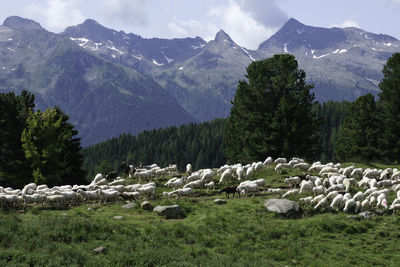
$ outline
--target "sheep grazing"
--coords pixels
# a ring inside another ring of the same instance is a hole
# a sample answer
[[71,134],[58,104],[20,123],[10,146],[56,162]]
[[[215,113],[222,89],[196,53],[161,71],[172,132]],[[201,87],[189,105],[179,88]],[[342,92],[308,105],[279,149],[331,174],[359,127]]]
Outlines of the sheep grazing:
[[244,176],[245,172],[244,173],[244,168],[241,166],[239,166],[236,170],[237,179],[240,181]]
[[232,169],[229,168],[225,170],[222,174],[219,181],[220,185],[222,183],[226,183],[232,179]]
[[287,159],[285,158],[278,158],[274,161],[276,164],[281,163],[287,163]]
[[310,197],[300,198],[299,201],[300,203],[309,204],[311,204],[311,202],[313,199],[313,197],[312,196],[308,196]]
[[283,192],[283,189],[279,188],[269,188],[267,191],[267,193],[272,194],[283,194],[284,190]]
[[318,186],[316,186],[312,188],[312,193],[313,191],[314,195],[317,195],[325,193],[325,189],[326,190],[324,186],[320,185]]
[[94,184],[103,179],[103,177],[101,173],[100,173],[96,174],[96,175],[92,182]]
[[38,187],[37,186],[35,183],[31,183],[26,185],[25,186],[22,190],[22,194],[28,194],[29,189],[30,190],[34,190]]
[[246,196],[251,193],[252,194],[252,198],[256,193],[259,193],[259,186],[255,183],[247,183],[239,187],[238,185],[237,190],[240,190],[240,194]]
[[184,179],[175,177],[171,179],[166,183],[165,182],[165,186],[175,189],[175,188],[183,185],[183,180]]
[[210,181],[212,182],[207,183],[203,186],[205,186],[206,189],[207,187],[207,191],[211,189],[213,192],[215,189],[215,185],[214,181]]
[[302,163],[298,163],[293,166],[294,169],[299,169],[303,171],[307,171],[309,169],[310,165],[308,163],[304,163],[304,162]]
[[109,183],[110,186],[115,185],[124,185],[126,184],[126,180],[121,178],[122,177],[116,177],[118,178]]
[[307,181],[303,180],[300,185],[300,194],[307,192],[313,191],[313,183],[311,181]]
[[232,194],[233,194],[233,198],[235,195],[235,193],[239,193],[237,191],[237,187],[235,186],[228,186],[230,187],[226,187],[218,191],[218,194],[222,194],[221,193],[225,192],[227,198],[229,199],[229,195]]
[[285,179],[285,183],[288,183],[290,188],[296,187],[297,184],[298,186],[301,182],[302,181],[300,177],[298,176],[293,176],[295,177],[290,177]]
[[201,179],[200,173],[199,172],[195,172],[193,173],[185,179],[190,182],[191,181],[196,181]]
[[281,172],[285,170],[285,169],[289,169],[290,167],[291,166],[287,163],[278,163],[275,168],[275,171],[279,173],[283,173]]
[[192,166],[190,163],[186,165],[186,173],[188,173],[190,175],[192,172]]
[[195,180],[197,181],[193,181],[188,183],[183,187],[185,188],[200,189],[204,187],[204,181],[200,180]]
[[290,195],[299,194],[299,189],[293,189],[288,191],[281,197],[285,198]]
[[255,170],[251,165],[246,171],[246,177],[251,177],[255,171]]
[[325,198],[324,198],[320,200],[314,208],[315,211],[321,209],[325,208],[328,204],[328,200]]
[[345,202],[345,206],[343,210],[345,212],[349,212],[355,209],[356,207],[356,203],[354,199],[349,199]]
[[100,192],[100,196],[101,198],[100,203],[106,204],[106,202],[110,200],[115,202],[116,201],[117,201],[120,194],[121,193],[117,191],[112,189],[108,189],[110,190],[101,190]]
[[319,203],[323,198],[325,198],[324,194],[321,194],[313,198],[311,196],[312,200],[310,202],[311,206],[312,205]]
[[135,190],[140,193],[141,196],[145,196],[149,199],[155,199],[156,187],[148,184],[149,185],[144,185],[141,187],[139,187]]
[[334,209],[335,208],[340,208],[341,204],[342,206],[343,200],[343,195],[341,194],[337,194],[339,195],[336,195],[333,199],[331,203],[330,208]]
[[[174,195],[176,195],[177,200],[178,199],[183,196],[189,196],[194,194],[194,192],[192,188],[181,188],[183,189],[179,189],[169,192],[165,192],[163,193],[163,195],[168,197],[169,198],[173,196]],[[168,193],[166,194],[164,194],[164,193]]]
[[273,162],[273,158],[272,157],[268,157],[263,163],[263,165],[267,166],[272,164]]
[[201,180],[206,181],[211,181],[212,179],[215,175],[214,171],[213,171],[210,169],[206,169],[201,175]]

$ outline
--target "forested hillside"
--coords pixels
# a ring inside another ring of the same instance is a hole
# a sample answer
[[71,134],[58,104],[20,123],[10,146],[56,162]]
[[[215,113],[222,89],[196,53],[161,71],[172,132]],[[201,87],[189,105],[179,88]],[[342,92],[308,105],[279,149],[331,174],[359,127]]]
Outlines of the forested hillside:
[[[195,169],[214,167],[218,167],[226,163],[226,159],[223,153],[224,149],[223,140],[223,132],[226,119],[217,119],[210,122],[184,125],[179,127],[171,127],[149,131],[144,131],[136,136],[125,134],[109,140],[83,149],[84,157],[85,155],[84,167],[87,173],[87,177],[92,178],[97,172],[106,173],[113,170],[119,170],[122,161],[127,161],[128,163],[136,165],[157,163],[161,166],[165,166],[171,163],[176,163],[182,172],[187,163],[191,163]],[[334,102],[330,101],[321,105],[318,103],[314,105],[313,111],[320,123],[319,132],[320,143],[319,144],[319,160],[326,162],[334,160],[336,145],[337,131],[340,124],[344,119],[349,102]]]
[[105,173],[112,170],[118,170],[122,160],[135,165],[156,163],[161,166],[165,166],[171,163],[176,163],[182,172],[187,163],[191,163],[195,169],[209,167],[218,167],[224,164],[226,161],[223,155],[223,131],[225,119],[217,119],[212,121],[199,124],[190,124],[179,127],[172,127],[142,132],[136,136],[125,134],[102,143],[85,148],[83,151],[85,157],[84,168],[87,171],[88,177],[92,177],[98,172]]

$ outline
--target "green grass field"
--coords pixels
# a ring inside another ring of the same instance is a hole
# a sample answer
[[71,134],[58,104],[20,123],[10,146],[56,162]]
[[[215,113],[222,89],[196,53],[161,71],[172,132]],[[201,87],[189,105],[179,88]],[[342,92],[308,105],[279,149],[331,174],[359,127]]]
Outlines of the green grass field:
[[[158,199],[150,202],[154,205],[180,204],[186,218],[175,220],[167,220],[159,216],[155,212],[142,210],[138,207],[129,210],[121,209],[123,203],[103,205],[83,205],[63,210],[54,210],[29,207],[26,213],[11,211],[0,212],[0,266],[378,266],[399,266],[400,255],[397,251],[400,240],[400,216],[388,214],[373,216],[369,219],[355,219],[342,212],[315,213],[308,207],[302,207],[304,212],[300,218],[289,219],[267,212],[263,205],[264,201],[272,196],[263,195],[252,198],[239,198],[229,199],[227,205],[215,205],[212,200],[219,197],[226,197],[203,192],[196,197],[177,200],[160,198],[161,192],[166,189],[160,186],[158,190]],[[255,176],[265,178],[269,185],[278,186],[283,184],[283,175],[277,175],[273,170],[266,170]],[[103,254],[94,254],[93,249],[103,245],[107,251]],[[123,220],[115,220],[113,216],[123,216]],[[300,195],[290,199],[298,199]],[[88,212],[88,207],[94,208]]]

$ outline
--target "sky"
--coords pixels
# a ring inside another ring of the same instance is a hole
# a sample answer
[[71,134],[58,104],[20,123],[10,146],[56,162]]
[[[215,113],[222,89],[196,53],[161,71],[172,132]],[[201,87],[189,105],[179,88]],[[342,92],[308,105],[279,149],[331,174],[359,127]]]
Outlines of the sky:
[[106,27],[125,32],[138,34],[146,38],[156,37],[163,38],[178,38],[199,36],[208,41],[214,39],[216,33],[222,28],[236,43],[247,48],[256,49],[258,45],[270,37],[290,18],[294,18],[307,25],[322,27],[358,27],[370,32],[388,34],[400,40],[400,0],[0,0],[1,5],[0,14],[1,22],[9,16],[16,15],[37,21],[47,30],[58,33],[63,31],[66,27],[79,24],[90,17]]

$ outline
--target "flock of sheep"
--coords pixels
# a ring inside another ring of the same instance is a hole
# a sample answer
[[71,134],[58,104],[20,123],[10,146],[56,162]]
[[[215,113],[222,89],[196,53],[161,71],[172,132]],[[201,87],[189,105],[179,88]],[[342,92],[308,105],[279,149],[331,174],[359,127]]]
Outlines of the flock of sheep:
[[[357,168],[353,166],[342,168],[340,164],[323,164],[316,162],[311,165],[299,158],[292,158],[289,162],[284,158],[273,159],[269,157],[263,162],[255,162],[244,166],[241,164],[225,165],[217,169],[205,169],[193,171],[191,164],[186,165],[186,173],[179,173],[177,165],[173,164],[165,168],[161,168],[155,164],[141,168],[134,168],[131,164],[125,174],[131,178],[138,178],[139,184],[127,184],[126,179],[119,177],[110,182],[98,173],[89,185],[68,185],[49,187],[45,185],[28,184],[22,190],[0,187],[0,207],[8,209],[25,209],[27,205],[32,204],[60,208],[64,208],[68,205],[78,205],[82,203],[95,203],[104,204],[117,201],[121,199],[125,201],[135,201],[141,198],[153,199],[157,197],[156,187],[163,179],[171,178],[163,185],[173,190],[161,192],[163,198],[176,198],[193,196],[196,189],[216,190],[216,186],[229,197],[229,194],[245,196],[259,194],[261,190],[269,194],[278,194],[285,198],[290,195],[301,194],[300,202],[306,205],[312,205],[315,210],[335,209],[347,212],[360,212],[375,208],[395,210],[400,208],[400,170],[388,168],[383,170]],[[266,168],[270,168],[281,174],[290,170],[297,170],[304,175],[289,177],[283,180],[289,188],[266,188],[266,181],[262,178],[254,180],[253,176]],[[397,197],[389,206],[388,201],[389,193],[395,191]]]

